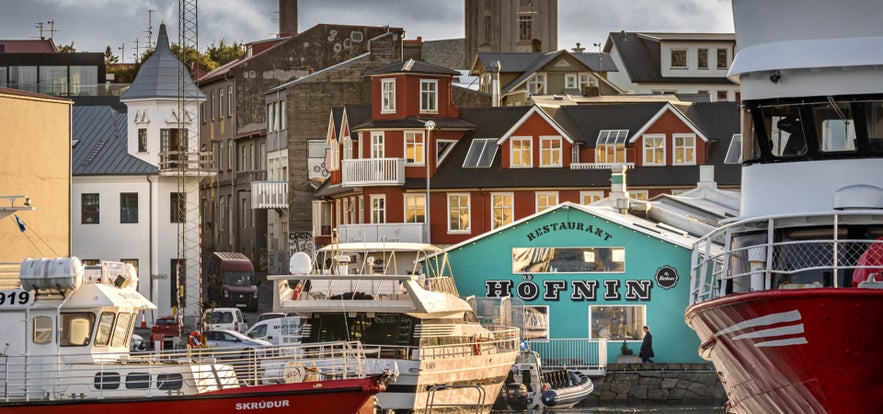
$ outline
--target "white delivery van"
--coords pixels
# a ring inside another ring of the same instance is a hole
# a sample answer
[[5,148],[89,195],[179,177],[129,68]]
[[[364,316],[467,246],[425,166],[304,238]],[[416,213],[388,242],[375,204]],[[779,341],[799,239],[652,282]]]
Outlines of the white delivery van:
[[302,338],[301,330],[303,318],[300,316],[287,316],[285,317],[268,319],[255,323],[249,330],[245,332],[245,335],[251,338],[264,340],[276,345],[282,345],[300,343]]

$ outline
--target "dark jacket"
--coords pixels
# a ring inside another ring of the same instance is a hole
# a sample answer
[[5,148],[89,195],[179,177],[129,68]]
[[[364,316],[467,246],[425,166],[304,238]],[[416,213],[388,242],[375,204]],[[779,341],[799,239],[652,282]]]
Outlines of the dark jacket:
[[653,351],[652,344],[652,334],[649,332],[647,332],[644,337],[640,350],[639,355],[642,358],[651,358],[655,356]]

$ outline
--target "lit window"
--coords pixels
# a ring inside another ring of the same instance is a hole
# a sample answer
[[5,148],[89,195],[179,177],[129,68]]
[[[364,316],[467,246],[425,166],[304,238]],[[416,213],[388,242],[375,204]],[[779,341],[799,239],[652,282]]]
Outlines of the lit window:
[[491,196],[491,215],[492,219],[491,228],[495,229],[512,223],[514,215],[514,197],[512,193],[493,193]]
[[643,165],[665,165],[665,135],[661,134],[643,135]]
[[606,164],[625,163],[626,158],[625,149],[625,143],[628,136],[628,130],[601,130],[596,141],[596,163]]
[[424,141],[422,132],[407,131],[405,134],[405,164],[410,165],[424,165]]
[[558,167],[562,166],[562,137],[540,137],[540,167]]
[[438,84],[437,80],[420,80],[421,100],[420,112],[438,112],[438,107],[437,103],[438,99],[437,93]]
[[604,194],[603,191],[580,191],[580,204],[585,205],[589,205],[602,199]]
[[625,269],[625,249],[621,247],[558,247],[554,248],[544,247],[512,247],[512,274],[537,273],[622,273]]
[[557,205],[558,203],[558,192],[536,192],[536,212],[538,213],[548,209]]
[[448,194],[448,233],[468,233],[470,230],[470,206],[469,204],[470,198],[469,194],[463,193],[455,193],[451,194]]
[[695,165],[696,162],[695,157],[695,144],[696,138],[695,134],[673,134],[674,148],[674,154],[673,165]]
[[519,168],[532,167],[532,137],[514,137],[510,139],[510,168]]
[[404,194],[405,223],[425,223],[425,194]]
[[648,190],[629,190],[629,198],[631,198],[637,200],[646,201],[649,199],[649,195]]
[[381,113],[390,113],[395,112],[396,108],[395,102],[396,98],[395,89],[395,79],[382,79],[381,82],[381,100],[382,98],[381,107]]

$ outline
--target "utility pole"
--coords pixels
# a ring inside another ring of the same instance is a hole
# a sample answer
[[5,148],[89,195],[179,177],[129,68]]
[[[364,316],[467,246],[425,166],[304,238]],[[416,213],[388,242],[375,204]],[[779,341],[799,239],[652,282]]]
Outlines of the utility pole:
[[120,50],[120,56],[121,62],[119,63],[125,63],[125,43],[122,43],[122,45],[118,47],[118,50]]
[[139,61],[139,49],[140,51],[139,43],[139,39],[137,38],[134,40],[135,44],[135,50],[133,54],[134,59],[132,60],[137,64]]
[[149,50],[153,49],[152,37],[153,35],[152,19],[152,15],[156,10],[151,9],[149,10],[148,11],[148,30],[146,31],[147,35],[147,50]]

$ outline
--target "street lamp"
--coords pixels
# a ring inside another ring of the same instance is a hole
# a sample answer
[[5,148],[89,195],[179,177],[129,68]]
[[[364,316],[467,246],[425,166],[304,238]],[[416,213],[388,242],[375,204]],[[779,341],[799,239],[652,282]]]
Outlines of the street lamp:
[[424,160],[426,175],[426,191],[424,205],[425,212],[424,212],[426,227],[427,243],[432,243],[431,234],[430,211],[430,176],[429,157],[430,153],[429,149],[430,141],[430,133],[436,126],[435,121],[429,120],[424,123],[426,134],[424,142]]

